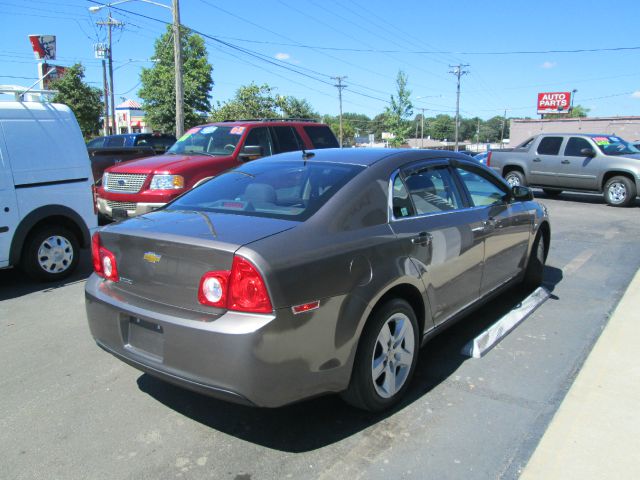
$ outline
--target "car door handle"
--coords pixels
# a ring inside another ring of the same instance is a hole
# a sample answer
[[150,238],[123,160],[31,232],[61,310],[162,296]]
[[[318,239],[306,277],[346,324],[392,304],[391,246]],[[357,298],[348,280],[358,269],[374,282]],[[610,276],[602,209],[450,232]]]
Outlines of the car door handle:
[[500,225],[494,218],[490,218],[484,221],[483,220],[483,224],[484,230],[490,230],[501,227],[500,226]]
[[541,159],[536,157],[536,158],[533,159],[533,162],[541,162]]
[[425,232],[421,232],[416,236],[411,238],[411,242],[416,245],[422,246],[426,246],[430,245],[432,240],[432,236],[429,233]]
[[570,161],[565,159],[566,160],[562,160],[561,163],[564,164],[570,164]]

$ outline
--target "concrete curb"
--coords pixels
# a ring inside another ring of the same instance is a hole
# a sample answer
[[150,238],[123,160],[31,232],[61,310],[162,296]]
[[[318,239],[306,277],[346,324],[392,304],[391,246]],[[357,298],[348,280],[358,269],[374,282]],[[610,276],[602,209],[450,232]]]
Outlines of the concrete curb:
[[639,478],[638,453],[640,449],[640,415],[637,410],[640,403],[640,363],[637,352],[640,341],[640,271],[638,271],[628,287],[612,316],[558,410],[521,476],[521,480],[578,478],[582,480],[610,478],[614,479]]

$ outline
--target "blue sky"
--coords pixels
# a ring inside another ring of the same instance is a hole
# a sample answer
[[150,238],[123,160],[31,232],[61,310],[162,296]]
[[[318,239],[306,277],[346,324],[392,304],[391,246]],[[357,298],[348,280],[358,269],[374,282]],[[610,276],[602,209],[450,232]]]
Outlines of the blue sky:
[[[230,99],[237,88],[250,82],[270,84],[280,94],[305,98],[321,113],[338,114],[338,99],[332,76],[346,76],[343,110],[373,116],[383,111],[395,89],[395,79],[399,69],[407,74],[415,108],[425,108],[427,116],[455,111],[455,80],[448,65],[469,64],[462,79],[461,116],[488,118],[505,112],[512,117],[536,116],[537,92],[578,90],[575,102],[591,109],[590,116],[640,115],[640,41],[637,36],[640,13],[639,0],[602,1],[477,1],[461,0],[457,2],[356,0],[277,0],[259,1],[181,0],[181,23],[232,45],[228,46],[207,38],[207,47],[215,84],[212,93],[213,102]],[[93,43],[105,40],[105,30],[94,25],[105,13],[91,14],[87,8],[96,3],[83,0],[0,0],[0,84],[30,85],[36,78],[36,65],[27,36],[36,33],[57,35],[58,64],[70,65],[79,60],[86,66],[87,80],[100,88],[103,76],[99,62],[93,58]],[[171,18],[169,10],[134,0],[113,10],[113,16],[126,24],[114,33],[115,84],[116,102],[122,97],[137,99],[140,67],[151,65],[154,41],[164,29],[163,24],[134,14],[139,14],[168,22]],[[555,50],[608,49],[636,47],[635,49],[578,53],[551,53]],[[527,51],[550,53],[509,54]]]

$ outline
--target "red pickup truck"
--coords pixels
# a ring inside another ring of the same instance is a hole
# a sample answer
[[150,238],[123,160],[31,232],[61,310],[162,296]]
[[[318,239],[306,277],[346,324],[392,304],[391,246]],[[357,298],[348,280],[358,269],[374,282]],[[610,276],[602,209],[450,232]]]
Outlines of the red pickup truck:
[[123,218],[147,213],[164,205],[186,191],[222,172],[248,161],[278,153],[306,149],[333,148],[338,147],[337,139],[328,126],[309,120],[292,120],[270,119],[212,123],[192,128],[187,132],[163,155],[132,160],[106,169],[101,182],[97,189],[97,208],[102,215],[108,218]]

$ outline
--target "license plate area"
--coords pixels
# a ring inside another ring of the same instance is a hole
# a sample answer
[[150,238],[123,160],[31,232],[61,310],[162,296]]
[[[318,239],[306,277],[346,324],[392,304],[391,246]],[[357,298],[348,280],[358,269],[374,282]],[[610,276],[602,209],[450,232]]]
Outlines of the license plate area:
[[129,317],[127,325],[127,340],[125,346],[128,349],[140,355],[148,357],[154,361],[161,362],[163,358],[164,350],[164,331],[162,326],[156,323],[135,317]]

